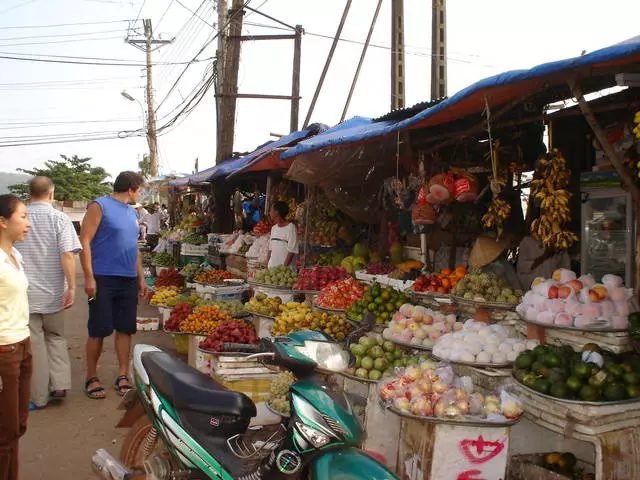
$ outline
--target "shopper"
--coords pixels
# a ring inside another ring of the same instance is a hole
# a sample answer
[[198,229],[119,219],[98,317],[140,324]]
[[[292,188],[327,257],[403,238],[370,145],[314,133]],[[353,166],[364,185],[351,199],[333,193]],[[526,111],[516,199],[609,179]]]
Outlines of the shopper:
[[289,208],[285,202],[276,201],[270,210],[270,217],[273,223],[269,245],[269,254],[268,267],[271,268],[280,265],[290,266],[294,257],[299,251],[296,227],[293,223],[287,221],[286,218],[289,212]]
[[141,258],[137,246],[138,223],[136,214],[130,203],[137,203],[144,180],[138,173],[126,171],[119,174],[114,183],[114,191],[111,195],[99,198],[90,204],[82,226],[80,240],[83,248],[81,258],[85,281],[85,291],[89,298],[88,339],[86,345],[87,369],[85,387],[85,394],[91,399],[102,399],[107,394],[97,374],[97,364],[102,351],[103,339],[115,332],[115,342],[119,371],[114,387],[119,395],[123,395],[132,388],[129,376],[129,361],[132,335],[136,332],[136,322],[138,294],[145,295],[147,288],[142,268]]
[[75,254],[81,250],[80,243],[70,218],[65,214],[53,208],[54,185],[50,178],[38,176],[29,183],[30,202],[28,208],[31,230],[24,242],[15,243],[22,256],[26,274],[29,281],[30,333],[33,352],[33,373],[31,385],[31,398],[30,409],[34,410],[46,407],[50,399],[63,399],[71,386],[71,371],[67,344],[64,334],[65,310],[73,305],[76,291],[76,264]]
[[19,455],[18,446],[20,437],[25,433],[27,425],[32,363],[29,328],[28,281],[24,271],[21,254],[14,248],[14,242],[24,240],[30,227],[26,207],[15,195],[0,195],[0,480],[17,480]]
[[146,232],[146,238],[147,244],[152,250],[157,246],[159,238],[159,232],[161,227],[162,219],[159,204],[155,203],[149,206],[148,213],[139,219],[139,223],[141,227],[144,225]]

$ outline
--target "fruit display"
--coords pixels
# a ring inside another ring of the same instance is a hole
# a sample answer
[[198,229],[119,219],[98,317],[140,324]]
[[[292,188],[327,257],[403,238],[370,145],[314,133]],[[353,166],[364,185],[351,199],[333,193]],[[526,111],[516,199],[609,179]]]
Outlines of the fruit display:
[[184,287],[185,282],[185,278],[174,268],[170,268],[162,271],[154,281],[154,285],[156,288],[161,287],[167,287],[171,286],[180,287]]
[[155,255],[154,260],[156,266],[163,267],[177,267],[178,263],[173,256],[165,252],[160,252]]
[[342,261],[345,257],[344,253],[337,250],[331,250],[331,251],[321,254],[315,259],[315,264],[322,266],[328,266],[339,267]]
[[221,311],[225,312],[234,317],[239,317],[244,316],[247,312],[244,307],[243,303],[239,300],[230,300],[215,299],[211,300],[207,300],[202,303],[204,305],[210,305],[219,307]]
[[400,269],[395,269],[390,273],[388,274],[388,278],[403,281],[414,281],[418,279],[421,275],[421,271],[417,269],[413,269],[408,272]]
[[269,235],[265,235],[256,239],[247,251],[245,255],[248,258],[255,259],[262,264],[266,264],[268,260],[269,243],[270,237]]
[[181,242],[184,243],[198,245],[203,245],[208,243],[208,239],[206,235],[192,234],[182,238]]
[[172,309],[170,317],[164,323],[164,330],[170,331],[179,332],[182,323],[193,311],[192,307],[188,302],[184,302],[177,305]]
[[347,256],[341,261],[341,265],[349,274],[353,275],[356,271],[363,270],[366,264],[366,260],[361,257],[351,256]]
[[433,354],[439,358],[453,362],[488,364],[502,365],[514,362],[518,354],[528,349],[532,349],[538,345],[538,341],[513,338],[509,338],[509,331],[506,327],[496,324],[490,325],[472,320],[467,320],[461,330],[442,335],[436,342],[433,348]]
[[467,269],[463,266],[458,266],[454,271],[446,268],[436,274],[426,275],[418,277],[412,287],[413,290],[417,292],[432,292],[442,294],[449,294],[467,274]]
[[589,273],[578,278],[574,272],[566,269],[559,269],[554,272],[552,279],[536,278],[532,283],[531,290],[526,293],[516,310],[526,321],[563,327],[588,329],[598,327],[603,328],[626,329],[631,308],[629,301],[633,295],[633,290],[624,287],[622,278],[614,275],[604,275],[599,285]]
[[560,249],[567,249],[579,240],[576,234],[564,228],[571,220],[571,213],[569,205],[569,201],[572,195],[567,189],[571,179],[571,172],[566,165],[566,161],[558,150],[555,149],[539,160],[539,168],[542,172],[542,176],[531,181],[531,199],[540,205],[541,213],[539,218],[534,220],[531,225],[531,235],[537,239],[546,247],[554,247]]
[[192,306],[198,306],[204,302],[203,298],[196,295],[188,295],[190,296],[183,295],[179,295],[179,296],[171,298],[166,301],[166,307],[170,307],[172,308],[182,303],[187,303]]
[[168,306],[169,301],[175,300],[179,298],[182,292],[182,287],[170,286],[168,287],[160,287],[155,290],[150,300],[149,304],[156,306]]
[[195,263],[190,263],[185,266],[180,270],[180,274],[189,282],[193,281],[195,277],[202,273],[204,270],[199,264]]
[[454,314],[445,315],[445,314],[431,310],[422,306],[415,306],[407,303],[400,306],[399,310],[392,317],[388,327],[384,329],[383,336],[386,340],[395,341],[415,345],[418,347],[432,347],[441,336],[452,331],[461,330],[463,326],[461,322],[456,322],[456,318]]
[[382,381],[379,385],[379,394],[382,401],[400,413],[454,420],[474,419],[493,422],[519,419],[523,412],[522,402],[514,395],[504,390],[498,393],[486,395],[475,391],[471,377],[456,377],[450,365],[441,366],[430,360],[423,360],[417,365],[410,365],[403,369],[399,369],[393,377]]
[[211,269],[213,270],[208,270],[201,273],[194,278],[195,281],[211,285],[220,285],[224,284],[224,280],[229,279],[236,279],[237,277],[225,270]]
[[371,262],[366,265],[364,269],[366,274],[375,275],[386,275],[394,271],[394,266],[388,263],[384,262]]
[[596,402],[618,401],[640,397],[640,357],[633,353],[615,354],[602,350],[595,344],[586,344],[580,352],[576,352],[569,346],[538,345],[532,350],[527,350],[519,354],[515,361],[513,375],[522,384],[540,393],[561,399],[567,399]]
[[202,349],[218,352],[222,352],[224,348],[224,343],[249,344],[257,344],[259,341],[255,328],[252,324],[241,320],[226,320],[220,322],[211,334],[198,345]]
[[288,395],[290,387],[296,380],[292,373],[288,371],[277,374],[274,379],[271,381],[269,393],[270,393],[270,397],[268,401],[269,406],[276,411],[286,415],[290,414],[290,404],[288,399]]
[[289,268],[283,265],[279,265],[265,270],[261,270],[256,272],[253,280],[258,283],[275,286],[291,288],[298,280],[298,275]]
[[482,218],[483,226],[487,229],[495,229],[499,239],[501,237],[504,229],[504,223],[511,213],[511,205],[505,200],[498,196],[494,196],[487,212]]
[[342,280],[331,283],[324,287],[314,302],[315,305],[324,308],[336,310],[346,310],[357,301],[363,298],[368,289],[367,286],[352,278]]
[[298,281],[294,284],[293,288],[299,290],[304,290],[319,291],[321,290],[330,283],[347,278],[349,275],[343,267],[322,267],[317,265],[309,269],[307,268],[302,268],[298,274]]
[[376,318],[376,324],[386,324],[390,321],[392,314],[398,310],[402,305],[408,302],[408,298],[404,293],[389,287],[383,287],[378,283],[373,283],[364,295],[361,300],[354,302],[347,310],[347,314],[356,321],[360,321],[369,312],[373,314]]
[[395,367],[405,367],[408,365],[416,365],[419,361],[419,357],[409,355],[401,348],[389,341],[385,341],[381,335],[370,332],[362,336],[348,347],[355,358],[355,365],[344,372],[365,379],[374,380],[376,381],[384,377],[393,376]]
[[220,248],[220,252],[228,254],[239,254],[242,249],[248,250],[248,248],[245,249],[245,245],[251,246],[255,242],[255,237],[249,234],[240,234],[233,237]]
[[307,303],[293,302],[288,302],[280,307],[282,311],[276,318],[270,332],[274,335],[284,336],[296,331],[303,330],[311,330],[326,333],[336,340],[343,340],[349,332],[351,328],[344,315],[340,314],[331,314],[324,312],[312,312],[310,307]]
[[264,294],[257,294],[248,301],[244,306],[245,310],[262,315],[270,317],[275,317],[281,312],[280,306],[282,305],[282,301],[280,297],[268,297]]
[[210,305],[202,305],[193,310],[193,312],[184,320],[180,323],[180,331],[185,333],[208,334],[212,334],[220,322],[233,319],[228,313],[221,311],[219,307]]
[[270,234],[272,226],[272,225],[269,221],[261,220],[253,227],[251,234],[259,236],[266,235]]
[[472,269],[467,275],[460,279],[455,287],[451,289],[451,294],[466,299],[481,302],[489,302],[502,303],[516,305],[521,301],[522,293],[520,290],[512,290],[504,279],[492,273],[485,273],[480,269]]

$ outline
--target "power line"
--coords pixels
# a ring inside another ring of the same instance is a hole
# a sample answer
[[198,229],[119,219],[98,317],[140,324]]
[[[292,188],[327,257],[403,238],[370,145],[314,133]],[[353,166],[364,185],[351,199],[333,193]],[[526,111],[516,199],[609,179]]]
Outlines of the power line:
[[22,82],[0,83],[0,88],[5,87],[13,87],[32,86],[36,87],[40,86],[59,85],[77,85],[108,82],[118,80],[127,80],[137,78],[142,78],[139,76],[123,76],[119,77],[108,77],[84,79],[64,80],[39,81],[35,82]]
[[89,38],[79,39],[57,40],[54,41],[40,42],[14,43],[12,44],[1,44],[0,47],[30,46],[33,45],[46,45],[67,43],[71,43],[91,41],[95,41],[116,40],[123,37],[117,36],[112,36],[110,37]]
[[93,35],[105,33],[113,33],[120,32],[123,30],[120,29],[116,30],[109,30],[89,32],[79,32],[63,34],[39,35],[34,36],[14,37],[4,37],[0,38],[0,41],[6,41],[21,40],[41,38],[46,38],[67,37],[76,36]]
[[[125,60],[94,57],[77,57],[60,55],[40,54],[25,54],[13,52],[0,52],[0,59],[23,61],[28,61],[48,63],[73,64],[84,65],[109,66],[145,67],[146,63],[131,63],[131,60]],[[188,65],[192,63],[206,62],[214,59],[214,57],[197,60],[196,59],[189,62],[163,63],[155,63],[152,65]],[[62,58],[69,59],[84,59],[105,60],[101,62],[91,62],[64,60],[54,60]],[[14,55],[37,55],[40,57],[52,57],[50,58],[31,58],[17,57]],[[113,62],[124,62],[122,63],[111,63]]]
[[32,3],[37,0],[26,0],[26,1],[3,10],[0,10],[0,14],[3,14],[26,5]]
[[213,28],[215,27],[211,24],[207,22],[198,15],[197,14],[197,13],[193,11],[182,3],[180,0],[175,0],[178,4],[188,11],[194,16],[210,27]]
[[27,29],[50,28],[54,28],[72,26],[95,25],[109,24],[120,23],[128,23],[132,20],[114,20],[112,21],[89,22],[69,23],[59,24],[37,25],[30,25],[8,26],[1,26],[0,30],[19,29]]
[[165,15],[166,15],[173,4],[175,0],[170,0],[170,1],[167,6],[156,25],[155,29],[159,29],[161,23],[165,17]]

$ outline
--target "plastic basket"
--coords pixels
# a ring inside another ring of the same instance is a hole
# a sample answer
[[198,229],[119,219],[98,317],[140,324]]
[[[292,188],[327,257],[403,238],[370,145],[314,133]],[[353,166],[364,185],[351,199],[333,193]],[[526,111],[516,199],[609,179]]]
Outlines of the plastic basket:
[[189,335],[173,335],[174,342],[177,352],[182,355],[187,355],[189,351]]

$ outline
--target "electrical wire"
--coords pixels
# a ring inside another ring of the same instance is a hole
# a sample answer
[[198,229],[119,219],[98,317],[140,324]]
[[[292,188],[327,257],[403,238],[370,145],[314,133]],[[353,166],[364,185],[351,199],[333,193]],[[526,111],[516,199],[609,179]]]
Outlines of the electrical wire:
[[[94,57],[79,57],[59,55],[41,54],[26,54],[14,52],[0,52],[0,59],[14,60],[19,61],[28,61],[50,63],[89,65],[104,66],[122,66],[143,68],[147,66],[146,63],[134,63],[130,60],[113,59]],[[161,63],[154,63],[151,65],[187,65],[190,63],[198,63],[213,60],[214,56],[209,58],[192,60],[191,62]],[[81,60],[86,59],[100,60],[103,62],[90,62],[63,60],[52,60],[51,58],[56,59],[77,59]],[[16,55],[36,55],[40,57],[51,57],[49,58],[33,58],[16,57]],[[122,63],[110,63],[112,62],[124,62]]]
[[107,33],[111,33],[122,32],[121,28],[116,30],[108,30],[89,32],[81,32],[62,34],[38,35],[34,36],[12,37],[4,37],[0,38],[0,42],[6,41],[23,40],[42,38],[47,38],[68,37],[89,35],[93,35]]
[[155,27],[158,30],[163,20],[173,4],[175,0],[170,0],[170,1],[167,6],[160,18]]
[[28,4],[32,3],[37,0],[26,0],[26,1],[5,9],[4,10],[0,10],[0,14],[4,14],[15,9],[25,6]]
[[73,43],[91,41],[98,41],[115,40],[123,38],[119,36],[112,36],[110,37],[89,38],[79,39],[57,40],[53,41],[41,42],[31,42],[21,43],[5,44],[1,44],[0,47],[11,47],[22,46],[41,45],[45,45]]
[[210,24],[203,19],[199,16],[198,16],[196,12],[193,11],[185,5],[179,0],[175,0],[178,4],[191,13],[197,18],[207,25],[212,28],[214,28],[215,27],[211,24]]
[[59,24],[37,25],[29,25],[7,26],[0,26],[0,30],[19,29],[27,29],[50,28],[54,28],[72,26],[97,25],[107,24],[122,23],[130,23],[132,20],[114,20],[112,21],[88,22],[71,23]]

